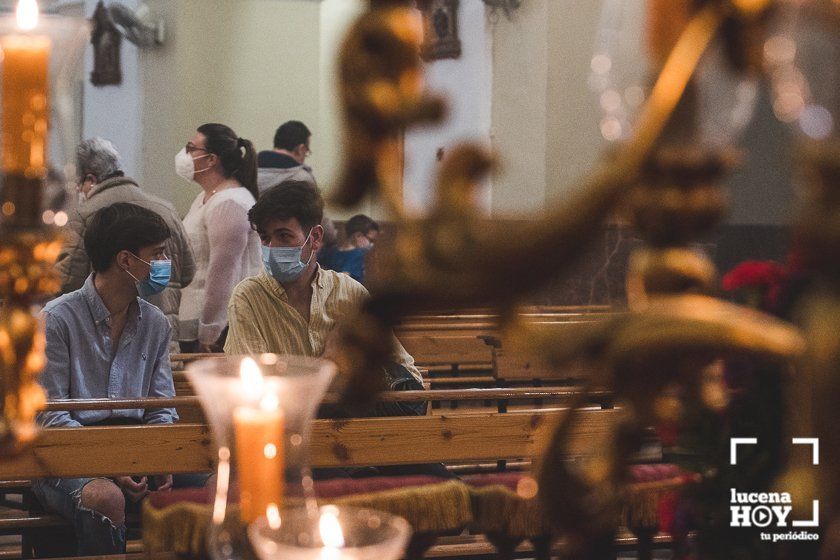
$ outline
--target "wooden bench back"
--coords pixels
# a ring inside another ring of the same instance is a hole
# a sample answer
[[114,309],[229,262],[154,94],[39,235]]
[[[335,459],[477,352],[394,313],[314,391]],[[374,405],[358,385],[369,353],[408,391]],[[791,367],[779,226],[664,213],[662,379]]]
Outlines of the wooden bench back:
[[[503,409],[507,402],[531,402],[564,403],[579,395],[580,389],[565,387],[517,387],[513,388],[490,388],[444,389],[383,392],[376,398],[381,402],[427,402],[431,403],[450,402],[495,402],[501,404]],[[104,410],[175,407],[180,417],[179,423],[206,423],[199,398],[191,392],[171,398],[82,399],[59,400],[49,401],[44,410],[53,411]],[[607,390],[588,390],[589,402],[601,404],[612,404],[612,396]],[[321,400],[325,404],[334,404],[340,400],[337,394],[329,393]]]
[[414,358],[417,365],[426,367],[443,366],[475,366],[481,369],[492,369],[492,349],[481,339],[474,335],[403,335],[398,338],[410,355]]
[[[539,454],[557,418],[569,409],[545,409],[525,412],[465,414],[454,416],[401,417],[314,421],[311,442],[313,467],[328,467],[403,464],[426,462],[482,461],[529,457]],[[208,426],[200,424],[160,425],[46,429],[33,447],[0,463],[0,480],[15,480],[54,476],[62,477],[207,472],[213,469],[215,449]],[[581,455],[591,448],[596,440],[605,436],[616,418],[617,410],[594,408],[582,410],[570,442],[570,456]]]
[[[478,309],[469,311],[449,314],[444,313],[416,315],[405,318],[395,330],[396,335],[418,366],[428,368],[433,371],[460,370],[491,370],[494,365],[493,350],[484,341],[482,337],[499,335],[499,314],[487,310]],[[603,319],[614,315],[606,306],[558,306],[525,308],[520,311],[520,316],[525,322],[570,324],[570,328],[583,322]],[[219,354],[172,354],[172,362],[186,362],[209,357],[219,357]]]
[[[499,337],[498,316],[466,316],[414,318],[402,324],[396,330],[397,337],[418,365],[437,371],[443,366],[448,366],[454,369],[490,369],[494,367],[494,353],[492,348],[486,344],[484,337]],[[605,319],[614,315],[602,312],[561,313],[522,315],[523,321],[540,324],[553,324],[555,328],[568,326],[570,331],[584,323]]]

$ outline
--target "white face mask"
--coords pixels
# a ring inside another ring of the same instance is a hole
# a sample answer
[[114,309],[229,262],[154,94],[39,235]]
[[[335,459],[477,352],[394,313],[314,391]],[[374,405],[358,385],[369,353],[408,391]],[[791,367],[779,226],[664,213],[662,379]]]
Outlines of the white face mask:
[[195,169],[195,160],[207,157],[212,154],[205,154],[196,158],[194,158],[186,152],[186,148],[182,148],[175,156],[175,170],[177,175],[189,182],[193,181],[196,174],[207,170],[210,167],[197,171]]

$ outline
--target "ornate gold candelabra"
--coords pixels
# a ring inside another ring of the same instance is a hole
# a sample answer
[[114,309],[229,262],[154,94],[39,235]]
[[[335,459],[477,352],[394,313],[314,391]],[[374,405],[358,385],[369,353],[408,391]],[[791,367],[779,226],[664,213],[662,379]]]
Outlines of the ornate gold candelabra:
[[[59,287],[52,268],[61,246],[56,231],[47,227],[4,224],[0,226],[0,298],[3,302],[0,311],[0,379],[2,383],[2,418],[0,422],[0,455],[12,453],[33,440],[36,434],[35,415],[45,402],[44,394],[36,378],[45,365],[44,349],[45,341],[42,326],[32,312],[32,306],[46,295],[56,293]],[[3,196],[3,202],[8,203],[8,197]]]
[[[335,201],[349,205],[368,193],[382,193],[398,223],[394,251],[382,267],[387,283],[371,287],[374,296],[353,331],[345,334],[350,356],[344,366],[358,377],[348,398],[361,399],[377,385],[370,374],[386,353],[387,332],[405,315],[431,309],[493,305],[502,313],[505,344],[513,344],[558,366],[574,360],[588,362],[593,373],[588,385],[612,388],[624,412],[610,440],[582,470],[568,465],[565,450],[576,416],[573,409],[587,397],[585,388],[571,412],[561,418],[537,473],[540,499],[556,532],[575,535],[570,544],[579,557],[600,557],[611,552],[628,458],[638,441],[640,429],[657,420],[662,407],[656,405],[665,388],[676,382],[698,395],[702,369],[722,352],[788,359],[804,351],[804,341],[795,328],[764,315],[710,297],[716,276],[710,261],[687,246],[716,223],[726,206],[726,197],[718,181],[737,159],[728,150],[690,148],[695,134],[694,72],[713,40],[721,39],[728,63],[736,72],[758,71],[771,0],[709,0],[684,4],[687,24],[671,43],[665,39],[661,69],[631,137],[588,181],[579,195],[527,223],[518,231],[502,230],[478,211],[471,196],[480,178],[493,168],[493,157],[477,146],[460,146],[443,165],[439,176],[437,204],[425,218],[408,217],[392,188],[400,172],[396,157],[379,157],[391,144],[367,143],[367,176],[342,183]],[[606,219],[622,199],[629,205],[633,223],[648,245],[633,256],[628,277],[635,303],[627,315],[589,327],[572,339],[550,327],[518,324],[512,311],[517,301],[559,274],[569,270]],[[420,40],[415,35],[390,33],[389,38],[398,41],[400,62],[386,67],[406,69],[386,76],[362,72],[347,62],[369,54],[358,46],[400,25],[406,2],[379,2],[354,27],[343,54],[342,77],[354,86],[342,89],[345,115],[353,132],[344,148],[352,154],[358,138],[393,138],[414,121],[406,115],[424,114],[423,120],[437,120],[441,113],[421,110],[429,105],[418,78]],[[522,262],[540,262],[525,274],[516,274]],[[393,108],[401,108],[402,119],[393,118]],[[362,177],[349,168],[346,177]]]
[[66,133],[75,66],[79,63],[87,35],[86,20],[38,15],[35,2],[20,2],[16,16],[0,17],[0,42],[3,70],[0,104],[2,108],[2,187],[0,191],[0,396],[0,457],[17,451],[36,437],[35,415],[45,402],[44,393],[36,379],[45,364],[45,336],[35,308],[60,290],[53,267],[61,247],[60,226],[65,215],[45,202],[49,155],[60,162],[66,160],[71,147],[62,144],[76,143],[65,134],[56,134],[60,144],[47,151],[50,130]]

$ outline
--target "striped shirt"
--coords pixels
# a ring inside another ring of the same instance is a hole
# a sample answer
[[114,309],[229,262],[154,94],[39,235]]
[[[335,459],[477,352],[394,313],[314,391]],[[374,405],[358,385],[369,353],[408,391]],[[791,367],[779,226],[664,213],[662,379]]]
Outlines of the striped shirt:
[[[310,306],[310,319],[308,324],[297,310],[290,305],[284,288],[264,271],[257,276],[246,278],[235,287],[228,306],[229,331],[224,349],[226,353],[235,355],[248,354],[271,353],[317,357],[323,354],[329,333],[339,324],[346,320],[351,320],[369,297],[367,289],[347,275],[318,267],[312,282],[313,291]],[[422,377],[412,358],[394,337],[393,361],[405,367],[417,380],[422,382]]]

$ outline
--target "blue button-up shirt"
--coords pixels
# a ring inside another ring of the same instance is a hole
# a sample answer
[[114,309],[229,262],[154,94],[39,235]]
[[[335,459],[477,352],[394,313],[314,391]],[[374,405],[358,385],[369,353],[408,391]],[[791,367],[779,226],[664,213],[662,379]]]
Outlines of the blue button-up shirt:
[[[139,298],[129,311],[129,316],[116,349],[112,346],[110,313],[95,288],[92,273],[81,289],[64,295],[48,303],[43,310],[46,326],[46,349],[47,365],[40,380],[50,400],[59,399],[170,397],[175,395],[169,356],[170,327],[166,318],[159,309]],[[46,427],[75,427],[117,418],[132,419],[148,424],[173,423],[179,418],[173,408],[144,410],[140,409],[55,412],[39,413],[39,422]]]

